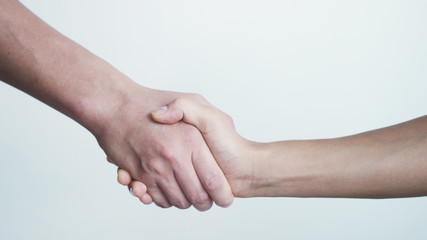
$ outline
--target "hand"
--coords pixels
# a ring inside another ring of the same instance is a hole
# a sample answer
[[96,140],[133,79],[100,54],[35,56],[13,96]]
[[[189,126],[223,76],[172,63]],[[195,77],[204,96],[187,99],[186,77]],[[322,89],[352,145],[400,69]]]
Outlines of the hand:
[[100,145],[107,155],[109,160],[121,168],[127,170],[134,179],[145,183],[148,191],[156,204],[162,207],[175,206],[179,208],[188,208],[192,203],[198,210],[208,210],[212,204],[210,197],[220,206],[229,206],[234,199],[227,181],[217,164],[199,131],[193,126],[182,122],[172,125],[159,124],[152,121],[149,115],[151,111],[165,104],[178,96],[186,96],[191,99],[189,95],[152,90],[148,92],[143,89],[136,89],[127,94],[129,101],[119,109],[119,113],[112,116],[111,121],[107,122],[97,138]]
[[94,134],[109,160],[132,174],[134,179],[143,181],[147,184],[148,190],[156,203],[163,207],[176,206],[180,208],[187,208],[192,204],[199,210],[209,209],[212,204],[211,197],[219,206],[227,206],[232,202],[233,196],[226,180],[197,129],[190,125],[182,123],[171,126],[154,123],[148,114],[153,110],[184,94],[156,91],[141,87],[109,64],[56,31],[38,18],[17,1],[0,1],[0,76],[1,80],[31,95],[75,120]]
[[[212,152],[229,181],[233,191],[236,197],[270,196],[275,197],[338,197],[361,198],[384,198],[426,196],[427,191],[426,185],[427,181],[426,174],[427,117],[425,116],[403,123],[388,127],[350,136],[332,139],[284,141],[268,143],[251,143],[238,136],[219,116],[215,108],[201,104],[185,98],[179,98],[171,104],[153,113],[152,118],[159,122],[171,124],[180,119],[195,126],[200,130]],[[120,171],[119,176],[119,183],[125,183],[120,176],[127,173]],[[142,183],[132,182],[136,186]]]
[[[239,136],[235,130],[233,125],[228,122],[221,111],[201,99],[190,98],[186,96],[178,98],[166,106],[152,113],[152,118],[158,122],[168,124],[175,124],[181,121],[197,127],[202,134],[212,153],[228,180],[235,196],[244,197],[246,189],[248,189],[248,181],[253,171],[253,160],[257,154],[254,147],[255,143],[247,140]],[[143,183],[136,181],[132,181],[127,172],[119,169],[118,174],[118,182],[124,185],[129,185],[131,189],[140,188]],[[147,204],[151,202],[141,198],[145,195],[148,199],[144,191],[137,190],[133,192],[143,202]]]

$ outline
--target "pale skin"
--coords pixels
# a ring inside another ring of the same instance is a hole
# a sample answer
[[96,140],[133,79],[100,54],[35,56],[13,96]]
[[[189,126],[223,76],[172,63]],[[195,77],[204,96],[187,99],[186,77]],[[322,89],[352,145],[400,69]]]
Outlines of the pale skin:
[[[208,210],[212,205],[212,199],[218,206],[227,206],[231,204],[234,197],[224,175],[209,150],[201,134],[195,127],[185,123],[167,125],[155,123],[150,117],[150,112],[166,104],[179,96],[197,97],[196,95],[154,90],[140,86],[106,62],[53,29],[16,0],[0,0],[0,79],[40,100],[73,119],[89,130],[95,137],[107,156],[109,161],[126,170],[136,179],[146,183],[148,193],[153,197],[155,203],[162,207],[175,206],[179,208],[187,208],[192,205],[199,210]],[[227,115],[221,114],[225,119],[230,120]]]
[[[166,124],[175,124],[183,121],[193,125],[199,129],[227,178],[236,197],[329,197],[352,198],[389,198],[427,196],[427,116],[392,126],[351,136],[330,139],[316,140],[283,141],[279,142],[261,143],[250,141],[238,135],[232,126],[222,119],[219,110],[211,106],[199,103],[186,97],[181,97],[166,106],[152,113],[152,117],[155,121]],[[118,169],[118,183],[130,186],[135,194],[142,202],[147,204],[151,203],[151,196],[144,191],[145,187],[144,183],[139,181],[133,181],[130,175],[122,169]]]

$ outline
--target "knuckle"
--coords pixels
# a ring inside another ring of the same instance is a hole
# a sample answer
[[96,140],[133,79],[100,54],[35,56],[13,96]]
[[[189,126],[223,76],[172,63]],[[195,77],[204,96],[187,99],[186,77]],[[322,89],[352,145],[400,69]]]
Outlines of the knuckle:
[[179,168],[182,164],[181,160],[180,159],[177,155],[169,153],[167,153],[164,157],[169,164],[174,168]]
[[191,125],[183,125],[183,140],[185,141],[185,145],[188,146],[194,146],[199,144],[202,140],[203,139],[201,134],[200,131],[193,126]]
[[147,161],[145,165],[146,171],[150,173],[151,174],[160,175],[164,175],[167,171],[167,169],[163,162],[159,160],[153,160],[155,159],[148,161]]
[[182,150],[176,147],[167,148],[165,147],[160,151],[159,152],[159,159],[156,160],[159,162],[160,162],[163,168],[166,168],[165,164],[166,165],[171,166],[174,168],[179,168],[183,163],[182,164],[181,152]]
[[173,101],[174,105],[181,107],[181,106],[185,105],[187,101],[187,97],[181,96],[178,97]]
[[227,207],[231,206],[234,200],[234,198],[235,197],[231,196],[228,198],[223,200],[216,203],[218,206],[226,208]]
[[200,94],[196,93],[192,93],[190,96],[192,99],[200,102],[206,102],[206,99]]
[[193,205],[200,206],[207,205],[211,204],[211,200],[208,194],[204,192],[199,192],[198,194],[191,199],[191,203],[192,201]]
[[202,212],[205,211],[209,210],[213,205],[213,202],[211,201],[208,202],[202,205],[194,205],[196,209]]
[[155,201],[155,203],[158,207],[165,208],[170,208],[171,206],[168,202],[164,201]]
[[226,114],[225,113],[225,117],[229,124],[234,127],[234,121],[232,117],[230,115]]
[[216,190],[222,189],[223,186],[221,177],[218,174],[214,174],[210,176],[206,179],[205,186],[205,187],[209,192],[218,191]]
[[192,205],[187,201],[181,200],[179,201],[175,203],[174,202],[174,206],[180,209],[187,209]]

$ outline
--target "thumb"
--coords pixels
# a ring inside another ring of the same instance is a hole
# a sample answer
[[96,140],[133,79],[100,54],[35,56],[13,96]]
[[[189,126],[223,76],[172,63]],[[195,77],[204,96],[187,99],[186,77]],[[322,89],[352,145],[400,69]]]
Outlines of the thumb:
[[156,110],[151,113],[152,118],[157,122],[167,124],[173,124],[178,122],[182,120],[184,115],[183,110],[173,107],[172,108],[169,106],[173,104],[169,104],[167,105],[162,107]]
[[172,102],[165,106],[151,113],[152,117],[156,122],[168,124],[173,124],[181,120],[198,128],[202,133],[206,133],[209,127],[211,128],[215,128],[224,121],[225,124],[225,120],[221,119],[220,118],[219,114],[214,111],[216,110],[207,105],[199,103],[193,99],[183,97],[179,97]]

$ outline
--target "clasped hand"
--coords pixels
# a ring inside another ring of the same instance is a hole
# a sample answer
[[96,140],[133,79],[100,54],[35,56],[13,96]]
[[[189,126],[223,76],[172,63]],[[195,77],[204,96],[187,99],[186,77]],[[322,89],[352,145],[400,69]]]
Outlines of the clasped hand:
[[[247,140],[239,136],[235,130],[232,122],[219,110],[213,106],[207,103],[204,99],[197,95],[190,96],[179,97],[169,104],[151,113],[152,119],[159,123],[170,125],[191,124],[199,130],[207,144],[212,154],[228,180],[234,194],[238,196],[244,196],[247,189],[247,180],[251,177],[247,174],[252,171],[248,168],[252,165],[251,160],[255,154],[249,146],[256,143]],[[134,179],[128,171],[118,168],[118,183],[129,186],[130,192],[141,200],[145,204],[150,204],[153,200],[157,203],[157,196],[153,194],[153,189],[145,184],[141,181],[133,180]]]
[[[180,122],[178,109],[171,111],[165,111],[163,116],[160,111],[167,110],[163,108],[151,116],[159,116],[157,124],[149,117],[150,113],[143,112],[139,113],[137,109],[123,109],[123,115],[118,122],[111,122],[112,127],[105,127],[105,132],[97,138],[100,145],[107,155],[107,160],[113,163],[123,170],[118,172],[123,172],[125,168],[127,176],[145,183],[142,188],[138,183],[133,189],[136,195],[140,195],[143,202],[149,203],[153,200],[159,206],[165,208],[173,206],[184,209],[193,205],[197,209],[203,211],[209,209],[212,205],[212,200],[218,205],[224,207],[229,206],[232,202],[234,197],[226,178],[212,155],[201,134],[188,120]],[[167,95],[173,99],[180,95],[174,103],[179,104],[190,99],[204,106],[214,108],[199,95],[167,93],[161,92],[163,94],[154,94],[150,104],[160,106],[161,101],[157,101],[155,96],[163,96]],[[233,129],[231,118],[218,110],[217,118],[225,122],[228,128]],[[137,121],[141,122],[140,126],[128,128],[120,126],[134,126]],[[150,194],[142,197],[141,193],[146,191]],[[171,124],[160,124],[162,119],[167,122]],[[125,176],[118,179],[125,179]]]

